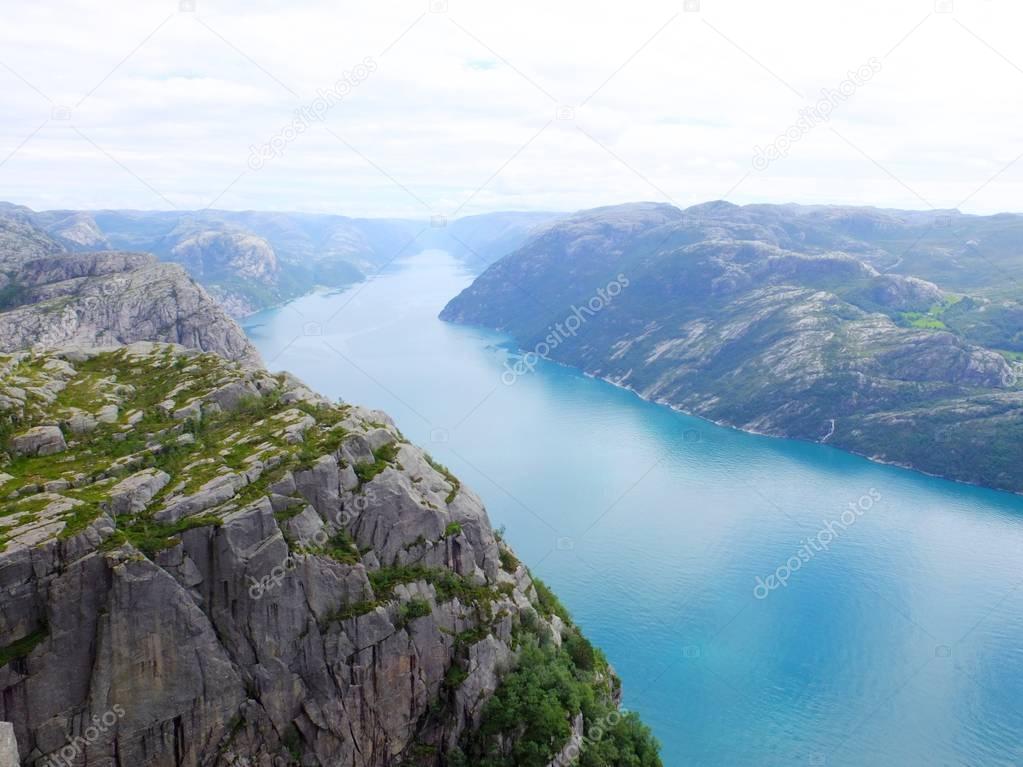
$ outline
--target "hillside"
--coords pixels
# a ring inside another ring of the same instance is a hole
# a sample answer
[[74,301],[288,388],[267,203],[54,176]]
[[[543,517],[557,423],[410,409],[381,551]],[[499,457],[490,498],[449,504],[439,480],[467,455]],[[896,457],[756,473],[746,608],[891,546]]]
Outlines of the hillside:
[[0,351],[14,351],[39,346],[108,346],[142,340],[168,341],[258,365],[260,356],[238,327],[206,292],[177,265],[160,263],[152,255],[120,252],[73,252],[38,228],[32,220],[20,214],[0,213]]
[[[485,326],[509,333],[521,349],[535,352],[512,368],[511,378],[526,372],[539,354],[631,388],[645,398],[745,430],[823,442],[881,460],[956,479],[1023,492],[1023,376],[1015,347],[1022,328],[983,320],[1016,301],[955,292],[919,277],[882,272],[872,264],[881,257],[829,249],[838,236],[837,224],[826,228],[832,238],[818,248],[820,217],[800,210],[783,217],[785,206],[738,206],[715,202],[682,211],[670,206],[644,203],[582,212],[555,224],[494,265],[443,310],[442,319]],[[771,208],[771,222],[765,221],[764,208]]]
[[425,248],[445,248],[476,273],[522,244],[534,230],[555,220],[560,213],[501,212],[453,219],[421,220],[351,218],[337,215],[252,211],[151,211],[107,210],[87,211],[57,210],[37,212],[22,206],[0,203],[0,214],[14,215],[35,226],[63,251],[82,252],[117,250],[154,253],[161,261],[181,264],[194,279],[201,283],[232,317],[241,317],[307,293],[317,287],[344,288]]
[[[584,745],[580,765],[660,765],[655,744],[634,715],[618,714],[619,683],[603,657],[586,641],[559,603],[496,536],[478,497],[422,450],[407,442],[384,413],[328,402],[294,379],[173,345],[141,343],[113,350],[10,354],[0,357],[0,392],[9,403],[0,489],[0,720],[12,721],[24,761],[34,764],[71,750],[74,765],[418,765],[545,766],[571,744]],[[581,741],[598,724],[603,735]]]

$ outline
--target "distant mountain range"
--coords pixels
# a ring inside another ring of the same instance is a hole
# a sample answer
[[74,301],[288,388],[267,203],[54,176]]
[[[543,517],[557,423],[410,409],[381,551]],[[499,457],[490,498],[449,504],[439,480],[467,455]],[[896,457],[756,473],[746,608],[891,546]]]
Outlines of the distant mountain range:
[[669,205],[641,203],[584,211],[548,225],[491,267],[442,311],[442,319],[485,326],[509,333],[522,349],[533,351],[506,378],[528,372],[533,355],[546,356],[632,389],[645,398],[746,430],[823,442],[877,459],[956,479],[1023,492],[1023,215],[972,216],[953,211],[921,212],[826,206],[750,205],[713,202],[681,210]]
[[14,211],[0,211],[0,353],[39,347],[67,347],[94,348],[145,340],[169,342],[216,353],[228,359],[259,364],[259,355],[235,321],[177,264],[160,263],[152,255],[109,251],[75,253],[38,227],[31,218]]
[[232,316],[239,317],[298,296],[318,286],[344,287],[426,247],[446,248],[477,272],[523,243],[533,228],[556,219],[559,213],[498,213],[460,218],[452,221],[351,218],[337,215],[264,212],[197,211],[63,210],[37,212],[22,206],[0,203],[0,214],[18,213],[70,251],[136,251],[152,253],[161,260],[180,264],[216,298]]

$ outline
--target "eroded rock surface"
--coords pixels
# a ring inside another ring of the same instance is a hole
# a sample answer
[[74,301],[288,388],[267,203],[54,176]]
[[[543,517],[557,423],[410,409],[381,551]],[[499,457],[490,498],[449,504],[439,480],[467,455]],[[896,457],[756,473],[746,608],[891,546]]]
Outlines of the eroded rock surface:
[[[20,389],[9,415],[27,428],[42,420],[65,424],[66,451],[58,456],[7,456],[0,481],[0,719],[13,722],[24,760],[33,765],[77,743],[74,765],[331,765],[446,764],[482,721],[488,702],[512,668],[525,636],[542,637],[555,648],[578,631],[546,607],[526,569],[495,536],[479,498],[419,448],[407,442],[385,415],[327,401],[285,374],[277,375],[171,344],[138,344],[118,349],[0,356],[0,391]],[[578,674],[611,706],[612,674],[603,662]],[[579,711],[565,711],[564,737],[576,731]],[[118,413],[112,421],[97,416],[110,406]],[[509,749],[515,737],[501,737],[497,747]],[[549,743],[552,758],[565,743]]]

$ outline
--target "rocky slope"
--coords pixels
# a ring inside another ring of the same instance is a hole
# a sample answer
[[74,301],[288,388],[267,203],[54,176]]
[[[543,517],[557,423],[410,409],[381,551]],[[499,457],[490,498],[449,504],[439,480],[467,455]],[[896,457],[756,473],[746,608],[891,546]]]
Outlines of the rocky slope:
[[108,252],[70,252],[35,226],[30,220],[18,215],[0,215],[0,350],[11,351],[33,347],[77,345],[82,347],[101,346],[144,340],[168,341],[258,364],[259,356],[238,326],[180,266],[158,262],[153,256],[134,253]]
[[[978,336],[954,330],[942,320],[958,311],[963,318],[986,304],[984,299],[951,293],[924,279],[881,272],[862,258],[811,244],[821,233],[799,222],[808,215],[804,210],[777,224],[779,206],[740,208],[724,203],[712,203],[682,211],[668,205],[638,204],[583,212],[552,226],[497,263],[446,307],[441,318],[506,330],[529,354],[508,371],[510,380],[527,371],[537,355],[548,356],[637,391],[643,397],[746,430],[825,442],[878,459],[965,481],[1023,492],[1023,372],[1013,353],[979,346]],[[772,207],[773,221],[764,220],[763,207]]]
[[0,718],[13,723],[24,763],[148,767],[208,765],[473,765],[546,767],[558,753],[574,758],[582,744],[582,765],[660,765],[651,737],[635,718],[617,713],[618,680],[552,596],[496,537],[478,497],[402,435],[385,414],[325,401],[294,379],[173,345],[143,343],[115,349],[0,355],[0,392],[7,415],[0,489]]

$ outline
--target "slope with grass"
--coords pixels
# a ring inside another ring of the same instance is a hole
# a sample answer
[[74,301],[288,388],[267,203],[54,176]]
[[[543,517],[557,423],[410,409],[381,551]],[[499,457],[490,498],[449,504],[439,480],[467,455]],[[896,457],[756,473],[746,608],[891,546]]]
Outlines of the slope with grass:
[[[57,350],[0,355],[0,439],[4,445],[0,471],[0,720],[13,721],[24,758],[36,764],[84,737],[90,742],[74,764],[217,765],[545,765],[568,748],[580,748],[586,765],[659,765],[655,743],[637,720],[617,714],[618,682],[549,592],[494,534],[478,496],[401,435],[386,414],[324,400],[293,378],[174,345],[141,343],[109,350]],[[86,728],[113,709],[118,725],[97,734]],[[594,742],[570,740],[611,718]]]
[[881,257],[830,250],[832,244],[855,245],[834,221],[829,228],[805,210],[785,212],[785,206],[738,206],[715,202],[682,211],[671,206],[645,203],[582,212],[555,224],[494,265],[444,308],[442,319],[485,326],[509,333],[518,345],[632,389],[645,398],[748,431],[820,441],[875,458],[951,478],[1019,492],[1023,486],[1023,371],[1015,348],[1020,332],[1011,303],[955,291],[918,277],[883,272],[870,263]]

